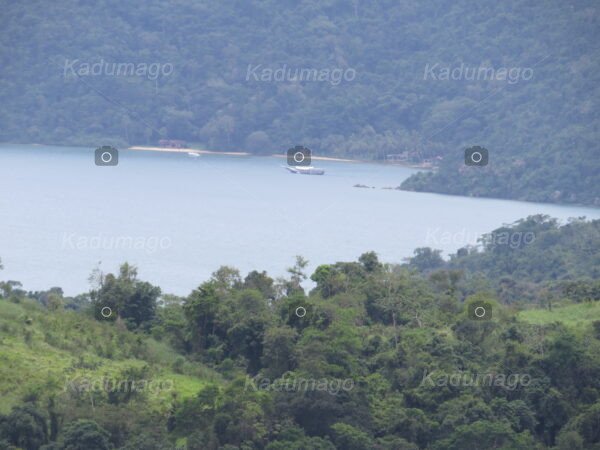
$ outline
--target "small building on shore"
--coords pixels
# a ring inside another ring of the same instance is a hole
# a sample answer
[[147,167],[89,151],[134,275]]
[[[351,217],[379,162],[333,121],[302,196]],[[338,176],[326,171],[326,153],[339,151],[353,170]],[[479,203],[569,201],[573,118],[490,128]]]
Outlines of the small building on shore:
[[161,147],[172,148],[186,148],[188,147],[186,142],[182,140],[161,139],[160,141],[159,139],[159,144]]

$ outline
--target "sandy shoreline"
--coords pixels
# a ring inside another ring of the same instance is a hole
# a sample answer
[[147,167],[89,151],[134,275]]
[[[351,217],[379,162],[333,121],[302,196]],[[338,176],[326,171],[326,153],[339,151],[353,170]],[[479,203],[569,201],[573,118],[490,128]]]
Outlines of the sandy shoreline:
[[215,151],[203,150],[187,148],[172,148],[162,147],[140,146],[132,146],[128,148],[128,150],[141,151],[155,151],[159,152],[180,153],[211,154],[215,154],[233,156],[250,156],[250,153],[244,152],[227,152]]
[[[203,154],[233,156],[260,156],[273,157],[283,159],[287,157],[285,154],[261,155],[257,155],[247,152],[218,151],[189,148],[174,148],[150,146],[130,146],[124,150],[141,151],[148,151],[172,153],[182,153],[186,154],[191,153],[200,155]],[[350,163],[382,164],[392,166],[410,168],[422,170],[435,170],[435,168],[418,164],[399,163],[393,164],[387,164],[381,161],[342,158],[323,156],[312,156],[312,160],[319,161],[345,162]],[[65,147],[63,145],[36,143],[20,144],[22,143],[8,143],[4,142],[3,145],[20,145],[43,146]]]
[[[332,157],[318,156],[311,156],[311,160],[327,161],[344,162],[361,163],[366,161],[355,159],[345,159]],[[281,158],[287,158],[287,155],[277,154],[273,154],[272,157]]]
[[[241,156],[251,156],[251,153],[245,152],[213,151],[188,148],[171,148],[165,147],[143,146],[132,146],[128,148],[128,150],[141,151],[151,151],[175,153],[181,153],[212,154],[218,155]],[[312,156],[312,160],[324,161],[347,162],[366,162],[358,159],[347,159],[322,156]],[[286,158],[286,155],[278,154],[273,154],[272,157],[281,158]]]

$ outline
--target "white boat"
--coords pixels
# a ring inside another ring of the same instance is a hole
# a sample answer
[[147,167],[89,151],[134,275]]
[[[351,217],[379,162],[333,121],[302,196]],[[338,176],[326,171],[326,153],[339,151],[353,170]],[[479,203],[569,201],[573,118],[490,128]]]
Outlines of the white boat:
[[187,155],[191,157],[199,157],[200,155],[199,153],[195,152],[187,152]]
[[284,166],[288,171],[295,174],[316,175],[322,175],[326,172],[322,169],[313,167],[314,166]]

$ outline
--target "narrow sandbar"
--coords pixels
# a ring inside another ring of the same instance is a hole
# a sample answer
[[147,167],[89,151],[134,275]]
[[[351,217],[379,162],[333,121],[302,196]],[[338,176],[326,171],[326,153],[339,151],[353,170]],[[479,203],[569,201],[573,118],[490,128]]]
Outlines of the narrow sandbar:
[[[361,160],[355,159],[346,159],[331,157],[321,156],[317,156],[311,155],[311,160],[327,161],[346,162],[366,162]],[[282,158],[287,158],[287,155],[278,154],[274,154],[273,157]]]
[[211,154],[225,155],[234,156],[249,156],[251,153],[243,152],[236,152],[214,151],[204,150],[189,148],[175,148],[163,147],[141,146],[132,146],[128,148],[128,150],[143,151],[155,151],[159,152],[180,153]]

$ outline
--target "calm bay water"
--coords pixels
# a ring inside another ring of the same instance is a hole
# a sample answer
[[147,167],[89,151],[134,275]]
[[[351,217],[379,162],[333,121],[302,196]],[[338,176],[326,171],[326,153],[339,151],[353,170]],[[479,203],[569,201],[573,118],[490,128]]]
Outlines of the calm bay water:
[[[314,164],[327,170],[326,176],[305,176],[288,174],[281,166],[286,161],[274,158],[203,155],[196,159],[186,155],[151,152],[121,151],[119,165],[115,167],[96,167],[93,149],[40,146],[0,145],[0,257],[5,267],[0,273],[0,279],[20,280],[26,290],[40,290],[59,285],[70,295],[87,291],[88,276],[99,263],[103,272],[116,271],[120,263],[127,261],[138,266],[140,278],[158,285],[166,292],[184,295],[204,281],[222,264],[239,268],[244,276],[250,269],[267,270],[271,276],[283,275],[298,254],[310,260],[309,273],[319,264],[356,260],[361,253],[374,249],[385,262],[400,262],[417,247],[428,246],[451,252],[469,243],[474,244],[480,234],[529,215],[543,213],[564,220],[570,217],[600,218],[600,210],[592,208],[446,196],[381,189],[397,186],[415,170],[371,164],[325,162]],[[376,189],[358,189],[355,184],[370,185]]]

